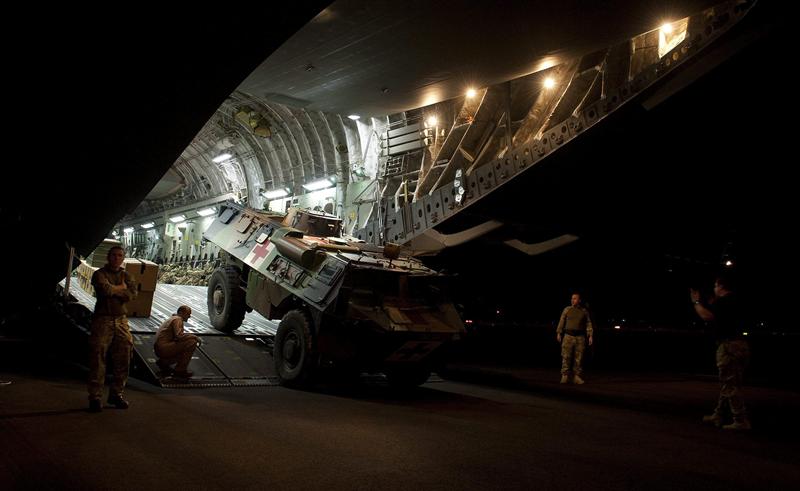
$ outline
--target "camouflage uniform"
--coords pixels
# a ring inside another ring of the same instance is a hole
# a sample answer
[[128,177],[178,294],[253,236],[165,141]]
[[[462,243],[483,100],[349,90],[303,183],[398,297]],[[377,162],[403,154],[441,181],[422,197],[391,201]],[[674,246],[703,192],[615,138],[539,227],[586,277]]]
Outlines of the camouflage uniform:
[[722,415],[729,409],[734,421],[741,421],[746,419],[746,410],[740,391],[744,372],[749,362],[750,356],[749,345],[743,340],[729,340],[720,342],[716,354],[716,363],[719,371],[720,387],[720,392],[715,414]]
[[[110,349],[114,378],[111,389],[113,394],[122,395],[127,381],[133,341],[127,321],[125,303],[135,298],[137,293],[135,279],[124,270],[114,271],[107,265],[93,273],[92,284],[95,289],[97,300],[91,324],[91,332],[89,340],[89,364],[88,391],[90,400],[97,400],[101,398],[106,372],[106,356]],[[119,285],[124,281],[127,285],[127,292],[112,294],[111,287]]]
[[89,376],[88,383],[89,399],[101,399],[106,371],[106,356],[110,349],[114,380],[111,387],[112,393],[122,395],[127,381],[133,340],[129,330],[128,322],[125,316],[114,317],[110,316],[96,316],[92,319],[89,343]]
[[562,335],[562,362],[561,375],[568,376],[571,369],[575,375],[580,377],[582,372],[582,358],[586,343],[586,335],[592,336],[593,330],[591,319],[588,312],[585,308],[578,306],[579,307],[568,306],[563,311],[557,329],[557,334]]
[[744,423],[748,419],[740,388],[742,384],[745,369],[749,363],[750,355],[750,350],[747,342],[741,338],[741,315],[735,295],[729,294],[717,299],[711,307],[714,314],[713,327],[717,338],[718,346],[716,353],[716,364],[718,368],[720,384],[720,392],[714,414],[723,419],[729,410],[734,422]]

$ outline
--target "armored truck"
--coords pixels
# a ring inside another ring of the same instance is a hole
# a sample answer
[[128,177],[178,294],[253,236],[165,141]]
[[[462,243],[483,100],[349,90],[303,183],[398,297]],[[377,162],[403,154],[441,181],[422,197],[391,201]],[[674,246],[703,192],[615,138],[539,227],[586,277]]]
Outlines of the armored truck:
[[208,287],[208,310],[212,325],[219,330],[232,331],[241,325],[246,312],[254,310],[269,319],[280,319],[274,342],[273,357],[277,374],[283,385],[302,386],[309,384],[320,369],[331,369],[340,373],[383,372],[392,385],[413,386],[425,382],[444,351],[443,347],[463,335],[464,327],[454,305],[447,297],[447,277],[429,268],[394,244],[378,246],[341,236],[341,219],[333,215],[292,208],[285,215],[254,210],[229,202],[222,208],[203,236],[221,248],[223,262],[211,275]]

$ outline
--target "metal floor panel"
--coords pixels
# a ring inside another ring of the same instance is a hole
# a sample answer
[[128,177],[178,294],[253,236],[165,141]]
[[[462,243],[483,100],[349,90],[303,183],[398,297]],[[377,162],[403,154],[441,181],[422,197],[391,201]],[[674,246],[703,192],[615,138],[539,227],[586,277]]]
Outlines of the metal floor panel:
[[276,376],[270,351],[264,339],[251,337],[245,338],[237,337],[203,336],[203,344],[199,347],[228,378],[241,380],[254,379],[262,379]]
[[[207,288],[202,286],[162,284],[157,284],[150,316],[146,318],[128,317],[131,332],[138,333],[155,333],[162,322],[176,312],[178,307],[182,305],[187,305],[192,308],[192,316],[185,324],[185,331],[197,334],[210,334],[230,336],[254,336],[275,335],[278,323],[274,321],[268,320],[256,312],[247,313],[242,325],[232,333],[225,333],[212,328],[207,312]],[[79,286],[77,278],[73,277],[70,286],[70,293],[84,306],[93,311],[96,298],[86,292]]]
[[138,359],[135,365],[147,370],[149,377],[162,387],[181,388],[217,387],[226,386],[261,386],[278,385],[278,379],[274,374],[273,364],[264,340],[254,338],[250,341],[240,341],[238,337],[210,336],[200,336],[203,344],[195,350],[188,368],[194,375],[189,379],[184,379],[162,376],[156,362],[157,358],[154,352],[154,343],[155,335],[151,333],[134,333],[134,350]]

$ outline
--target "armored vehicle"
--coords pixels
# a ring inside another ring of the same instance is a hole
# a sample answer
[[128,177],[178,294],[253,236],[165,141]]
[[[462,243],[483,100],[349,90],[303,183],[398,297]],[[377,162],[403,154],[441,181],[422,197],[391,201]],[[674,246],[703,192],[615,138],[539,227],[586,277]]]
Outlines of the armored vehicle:
[[447,277],[427,267],[415,258],[402,254],[398,245],[378,246],[341,237],[341,219],[332,215],[293,208],[285,215],[262,212],[228,202],[203,236],[222,249],[223,264],[213,272],[208,285],[208,309],[211,322],[218,330],[231,331],[240,326],[246,312],[254,310],[269,319],[280,319],[274,345],[273,356],[277,374],[284,385],[301,386],[310,382],[318,368],[337,368],[343,373],[378,371],[385,373],[390,384],[419,385],[425,381],[443,351],[442,346],[460,337],[464,328],[454,306],[446,297]]

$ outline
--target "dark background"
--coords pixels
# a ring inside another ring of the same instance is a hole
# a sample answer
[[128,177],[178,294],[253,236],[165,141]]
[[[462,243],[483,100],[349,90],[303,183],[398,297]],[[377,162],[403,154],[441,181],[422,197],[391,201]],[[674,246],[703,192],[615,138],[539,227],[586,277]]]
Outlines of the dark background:
[[[457,294],[477,317],[496,317],[498,308],[508,322],[554,322],[574,291],[582,292],[601,326],[624,320],[642,325],[697,329],[698,321],[688,301],[688,287],[700,288],[710,296],[715,275],[725,268],[734,275],[749,327],[753,329],[800,332],[799,324],[790,320],[796,290],[791,252],[794,218],[792,167],[795,134],[791,120],[796,99],[786,70],[789,35],[775,10],[753,10],[758,39],[665,102],[648,111],[636,100],[622,107],[614,117],[597,125],[491,196],[468,208],[473,224],[493,217],[517,227],[518,234],[487,238],[445,252],[430,263],[458,273]],[[557,250],[531,258],[501,243],[514,236],[531,243],[564,233],[576,234],[580,240]],[[730,268],[721,267],[728,258],[735,264]]]

